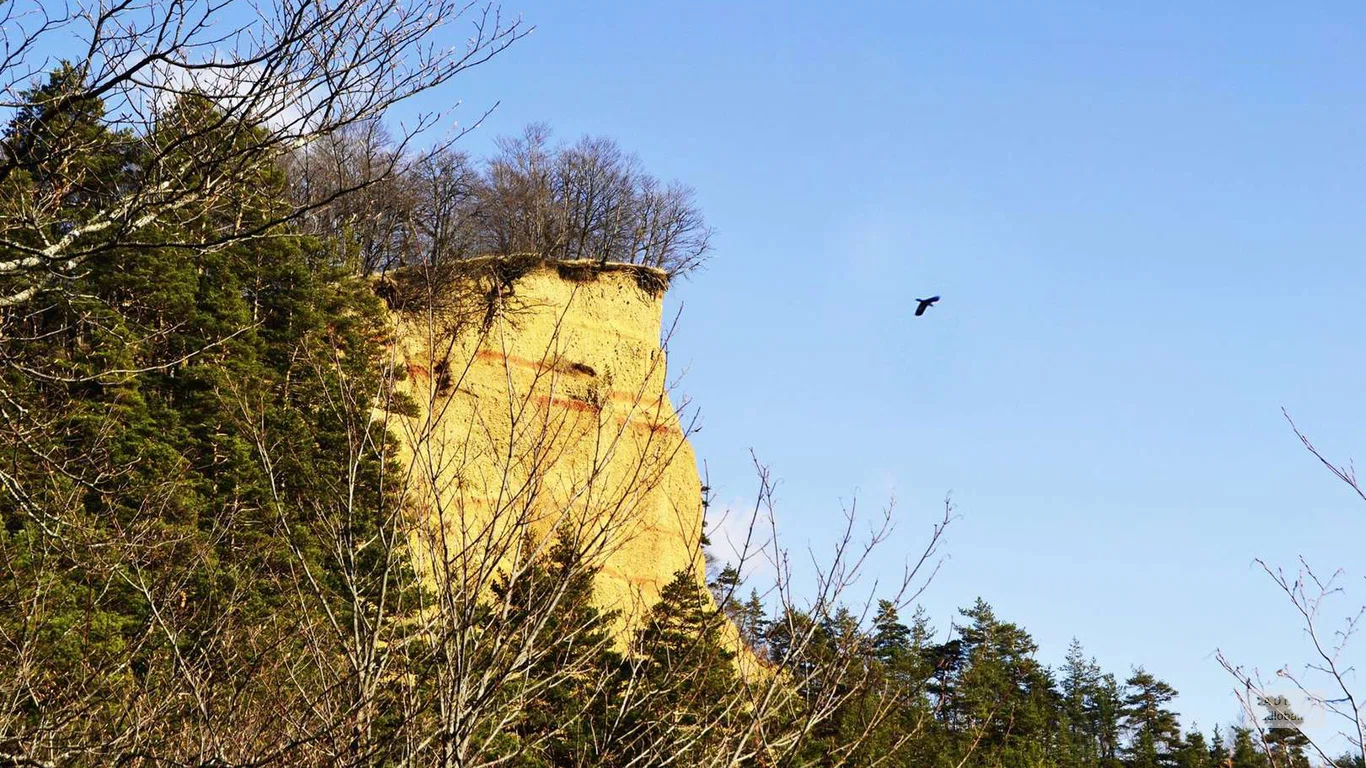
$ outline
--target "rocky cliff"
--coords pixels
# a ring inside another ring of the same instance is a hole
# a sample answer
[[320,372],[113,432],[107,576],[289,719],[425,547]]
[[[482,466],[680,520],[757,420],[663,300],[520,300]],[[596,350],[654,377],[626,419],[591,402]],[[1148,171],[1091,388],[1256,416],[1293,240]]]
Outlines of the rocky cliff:
[[441,283],[436,301],[412,302],[424,311],[397,313],[397,361],[407,372],[404,387],[418,407],[401,425],[403,459],[410,473],[409,496],[426,533],[418,547],[422,558],[462,564],[456,570],[474,582],[486,581],[487,568],[515,556],[523,542],[565,529],[587,542],[602,566],[595,590],[602,607],[622,610],[625,627],[657,600],[660,590],[678,570],[693,569],[701,579],[702,496],[695,458],[666,388],[666,359],[661,347],[662,296],[668,281],[663,273],[650,268],[615,264],[519,262],[489,259],[470,263],[460,274]]

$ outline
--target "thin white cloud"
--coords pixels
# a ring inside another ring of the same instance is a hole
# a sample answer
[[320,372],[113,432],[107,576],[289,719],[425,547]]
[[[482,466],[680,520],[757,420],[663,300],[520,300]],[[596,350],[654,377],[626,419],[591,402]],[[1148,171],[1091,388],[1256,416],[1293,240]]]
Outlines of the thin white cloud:
[[752,587],[762,593],[773,586],[777,574],[771,522],[764,511],[755,519],[753,499],[736,498],[725,504],[713,502],[707,516],[707,533],[710,543],[708,551],[715,558],[718,570],[728,564],[740,567],[745,593]]

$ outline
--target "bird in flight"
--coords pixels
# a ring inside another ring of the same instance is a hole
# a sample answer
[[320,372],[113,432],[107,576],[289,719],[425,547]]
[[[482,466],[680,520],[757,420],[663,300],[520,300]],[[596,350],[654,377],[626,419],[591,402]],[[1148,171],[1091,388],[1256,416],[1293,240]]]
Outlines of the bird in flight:
[[929,298],[921,299],[916,299],[919,303],[915,311],[915,316],[922,316],[926,310],[938,301],[939,301],[940,297],[936,295]]

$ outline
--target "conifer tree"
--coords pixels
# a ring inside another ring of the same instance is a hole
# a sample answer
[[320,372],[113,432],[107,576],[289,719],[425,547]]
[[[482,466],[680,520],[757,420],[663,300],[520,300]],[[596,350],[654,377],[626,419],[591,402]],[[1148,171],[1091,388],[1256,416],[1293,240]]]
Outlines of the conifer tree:
[[1232,731],[1232,741],[1229,758],[1231,768],[1272,768],[1265,752],[1258,746],[1251,730],[1246,728],[1234,727]]
[[633,658],[626,663],[625,700],[613,708],[624,714],[611,737],[628,762],[643,755],[665,753],[686,760],[689,755],[699,756],[707,753],[708,745],[725,734],[727,718],[733,714],[738,681],[732,662],[734,654],[721,643],[721,628],[725,618],[714,608],[693,574],[680,570],[661,591],[660,598],[633,643]]
[[1211,747],[1200,730],[1191,730],[1175,748],[1172,763],[1176,768],[1218,768],[1217,764],[1211,755]]
[[894,665],[912,651],[911,644],[911,629],[900,620],[896,606],[889,600],[879,600],[877,608],[877,612],[873,620],[872,650],[878,659],[888,665]]
[[1061,691],[1063,722],[1061,766],[1089,767],[1097,765],[1100,757],[1101,725],[1096,718],[1101,672],[1093,659],[1088,660],[1079,641],[1073,637],[1062,670]]
[[762,656],[764,652],[763,639],[767,635],[768,622],[766,609],[757,591],[752,589],[748,598],[740,608],[736,620],[736,625],[742,639],[755,654]]
[[1309,760],[1304,750],[1310,743],[1309,737],[1301,730],[1302,718],[1295,714],[1284,696],[1264,698],[1260,703],[1269,711],[1264,720],[1266,726],[1264,737],[1270,760],[1274,768],[1309,768]]
[[1222,768],[1229,757],[1229,750],[1225,742],[1223,733],[1220,726],[1216,725],[1212,732],[1209,746],[1210,762],[1218,768]]
[[715,603],[724,614],[733,621],[737,620],[741,607],[739,592],[742,582],[739,571],[735,566],[727,563],[720,571],[714,579],[707,584]]
[[984,733],[977,745],[985,760],[996,760],[1009,764],[1030,764],[1052,759],[1057,748],[1048,730],[1056,705],[1052,678],[1034,656],[1038,648],[1029,634],[1014,624],[998,620],[990,605],[979,598],[971,609],[960,611],[971,622],[959,630],[967,661],[956,687],[956,703],[960,711],[959,717],[971,732],[979,729]]
[[1127,681],[1123,707],[1124,726],[1130,735],[1129,753],[1131,765],[1137,768],[1154,768],[1170,764],[1172,752],[1180,737],[1178,717],[1167,705],[1176,697],[1176,691],[1170,686],[1138,667]]
[[513,670],[525,683],[505,691],[522,715],[511,729],[517,742],[508,745],[517,766],[589,765],[595,761],[595,734],[601,731],[617,692],[602,687],[602,681],[612,681],[623,660],[614,647],[610,629],[617,614],[603,612],[593,604],[593,583],[599,568],[585,564],[570,535],[560,535],[526,575],[509,584],[505,577],[493,586],[497,606],[491,606],[490,617],[502,615],[511,628],[510,635],[533,636],[528,645],[550,645],[551,651],[537,653],[526,670]]

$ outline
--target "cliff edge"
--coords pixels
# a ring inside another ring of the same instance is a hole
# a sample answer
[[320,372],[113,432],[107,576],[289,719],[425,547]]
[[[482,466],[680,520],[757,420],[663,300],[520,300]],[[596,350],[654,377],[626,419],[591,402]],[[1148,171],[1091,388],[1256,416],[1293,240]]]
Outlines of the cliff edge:
[[668,279],[660,270],[633,265],[482,259],[464,263],[459,274],[443,281],[418,311],[396,311],[396,362],[407,371],[402,387],[418,407],[400,422],[402,460],[409,473],[408,493],[421,535],[415,539],[419,560],[455,579],[487,584],[489,568],[505,567],[554,532],[575,537],[600,565],[594,592],[601,607],[622,612],[622,629],[634,626],[678,570],[692,570],[701,581],[702,493],[694,455],[667,391],[665,354],[661,347],[662,298]]

